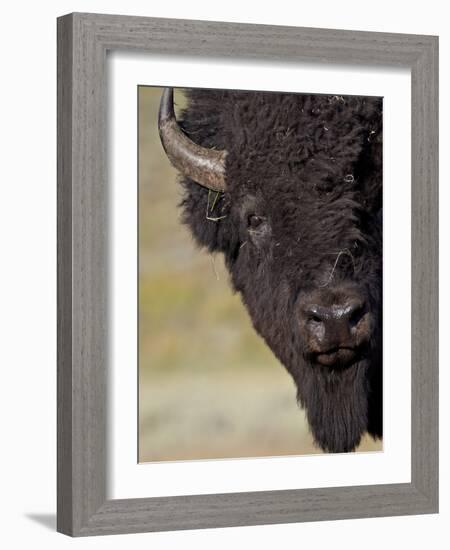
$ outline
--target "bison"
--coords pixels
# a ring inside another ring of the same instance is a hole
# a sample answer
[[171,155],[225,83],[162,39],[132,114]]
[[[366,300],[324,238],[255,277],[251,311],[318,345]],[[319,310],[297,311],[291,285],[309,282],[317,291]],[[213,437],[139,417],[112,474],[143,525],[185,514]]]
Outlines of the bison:
[[223,90],[186,90],[188,103],[177,122],[173,102],[173,89],[165,88],[161,99],[159,115],[159,133],[166,155],[181,174],[184,193],[181,205],[183,222],[189,227],[196,242],[210,251],[223,253],[232,286],[241,296],[255,329],[291,375],[296,385],[298,402],[305,409],[311,432],[317,445],[326,452],[347,452],[355,450],[365,432],[376,438],[382,438],[382,99],[374,97],[314,95]]

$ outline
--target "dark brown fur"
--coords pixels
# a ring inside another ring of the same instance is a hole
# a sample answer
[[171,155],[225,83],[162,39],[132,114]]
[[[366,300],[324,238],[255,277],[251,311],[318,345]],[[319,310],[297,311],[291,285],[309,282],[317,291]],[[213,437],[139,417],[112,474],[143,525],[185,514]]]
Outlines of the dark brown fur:
[[[183,221],[189,226],[196,241],[210,251],[223,252],[234,289],[240,293],[256,330],[291,374],[297,387],[299,403],[305,408],[313,436],[322,449],[332,452],[352,451],[366,431],[378,438],[382,436],[382,349],[381,326],[382,274],[382,103],[380,98],[349,97],[228,91],[190,90],[189,105],[180,124],[192,140],[204,146],[227,150],[226,176],[227,192],[219,196],[209,217],[221,219],[214,221],[206,219],[208,199],[211,207],[216,195],[188,179],[184,179]],[[327,367],[313,363],[306,352],[305,336],[299,331],[298,304],[302,296],[319,288],[340,289],[347,285],[355,287],[368,303],[374,321],[368,346],[355,363],[342,367]],[[261,216],[265,222],[254,231],[249,224],[251,215]]]

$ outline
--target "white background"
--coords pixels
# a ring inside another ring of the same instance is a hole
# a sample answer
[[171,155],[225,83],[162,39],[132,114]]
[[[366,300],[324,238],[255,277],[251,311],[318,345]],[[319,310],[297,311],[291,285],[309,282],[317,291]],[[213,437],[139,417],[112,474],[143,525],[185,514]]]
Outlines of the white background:
[[[272,63],[233,62],[228,60],[181,60],[159,56],[146,56],[120,52],[111,55],[108,62],[109,90],[108,119],[111,130],[108,149],[112,220],[111,264],[112,286],[110,296],[112,313],[109,379],[111,383],[108,411],[110,442],[108,454],[111,459],[109,494],[111,498],[131,498],[249,491],[410,482],[410,356],[411,340],[410,319],[411,273],[410,178],[410,131],[411,107],[410,98],[411,78],[409,70],[373,69],[357,67],[302,64],[283,66]],[[384,207],[383,290],[384,332],[383,347],[384,417],[383,452],[312,456],[173,462],[142,464],[136,463],[137,435],[137,369],[130,369],[130,364],[137,364],[137,231],[136,186],[130,186],[130,181],[137,181],[137,103],[136,84],[174,84],[174,75],[183,86],[269,90],[302,91],[340,95],[383,95],[383,161]],[[398,231],[398,212],[405,209],[402,215],[402,230]],[[398,324],[398,310],[403,312],[404,323]]]
[[[400,545],[409,548],[445,548],[448,544],[448,526],[450,518],[449,463],[449,400],[445,398],[450,385],[446,357],[442,354],[440,383],[441,405],[441,514],[432,516],[375,519],[123,536],[72,540],[54,533],[56,448],[55,427],[56,296],[55,291],[56,255],[55,239],[56,233],[56,37],[55,16],[72,11],[88,11],[195,19],[201,19],[440,35],[441,98],[450,98],[450,22],[443,1],[397,3],[381,0],[369,3],[349,0],[304,3],[280,0],[266,4],[240,1],[212,2],[174,0],[162,3],[110,0],[107,5],[97,0],[36,3],[17,0],[4,5],[2,10],[0,112],[1,160],[0,169],[1,301],[0,331],[1,339],[1,490],[2,546],[13,548],[27,546],[51,548],[81,547],[122,548],[206,548],[252,547],[269,548],[283,544],[309,548],[394,548]],[[450,148],[448,102],[442,101],[440,106],[441,134],[441,281],[448,281],[450,261],[447,235],[450,231],[449,200],[449,169],[445,162]],[[448,285],[441,285],[442,312],[450,307]],[[449,328],[448,318],[442,313],[441,332],[444,342]]]

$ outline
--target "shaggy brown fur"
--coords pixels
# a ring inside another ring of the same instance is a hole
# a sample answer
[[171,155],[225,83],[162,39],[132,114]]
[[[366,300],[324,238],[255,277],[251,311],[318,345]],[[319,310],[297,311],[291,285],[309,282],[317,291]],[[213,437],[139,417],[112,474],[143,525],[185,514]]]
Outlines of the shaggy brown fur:
[[[329,452],[353,451],[366,431],[376,437],[382,436],[382,348],[381,325],[382,275],[382,102],[380,98],[225,91],[192,90],[188,92],[189,105],[183,114],[181,126],[191,139],[202,146],[228,150],[226,169],[227,192],[218,197],[212,210],[215,194],[188,179],[184,179],[183,219],[200,245],[224,254],[234,289],[240,293],[256,330],[291,374],[297,387],[299,403],[305,408],[313,436],[320,447]],[[368,345],[353,363],[345,366],[325,367],[314,362],[308,354],[304,334],[299,330],[298,312],[299,299],[316,289],[326,287],[331,291],[347,287],[355,288],[368,305],[373,321]],[[209,204],[209,220],[205,215]]]

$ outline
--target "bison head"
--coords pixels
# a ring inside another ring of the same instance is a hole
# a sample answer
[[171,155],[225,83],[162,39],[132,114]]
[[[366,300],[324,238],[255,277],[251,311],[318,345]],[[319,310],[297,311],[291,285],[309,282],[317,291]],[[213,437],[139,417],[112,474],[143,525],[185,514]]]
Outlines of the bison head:
[[161,100],[159,126],[162,143],[169,158],[184,177],[183,219],[200,245],[223,253],[233,286],[241,295],[255,328],[295,380],[300,404],[304,407],[315,442],[326,452],[353,451],[366,431],[376,437],[382,436],[382,353],[381,344],[382,252],[382,106],[380,98],[201,90],[188,91],[188,104],[179,123],[174,116],[172,89],[166,89]]

